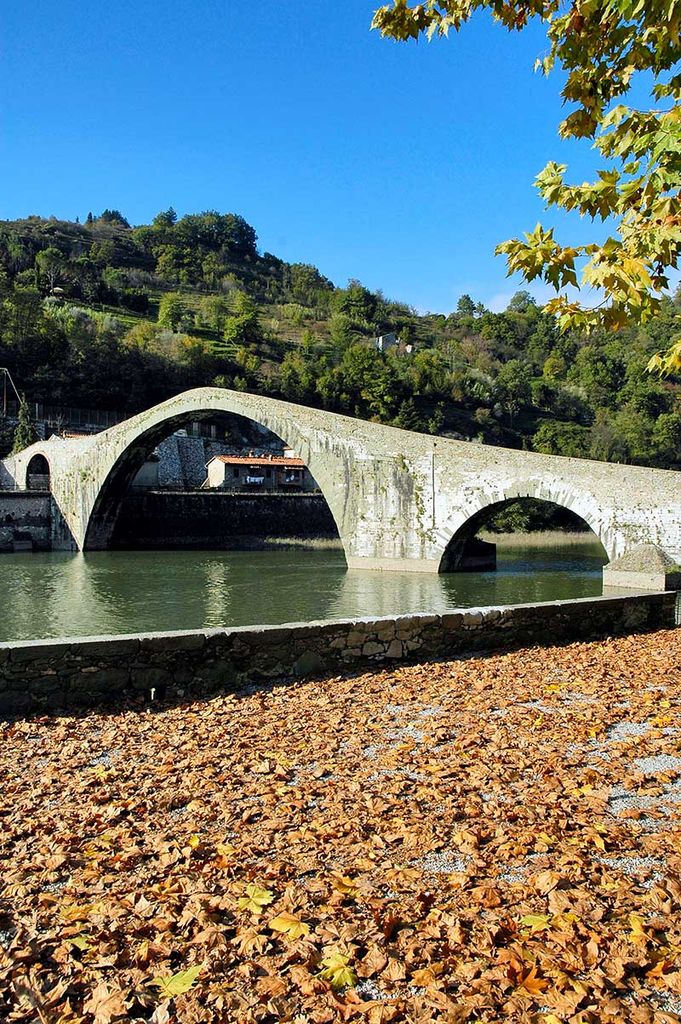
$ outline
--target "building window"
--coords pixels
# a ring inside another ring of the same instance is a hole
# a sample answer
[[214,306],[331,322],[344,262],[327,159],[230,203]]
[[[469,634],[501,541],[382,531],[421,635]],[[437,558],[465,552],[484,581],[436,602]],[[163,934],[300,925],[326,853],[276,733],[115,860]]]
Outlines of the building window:
[[267,468],[266,471],[266,475],[267,479],[271,479],[272,475],[272,471],[271,468]]
[[236,466],[233,466],[233,477],[238,479],[239,475],[239,466],[234,465]]

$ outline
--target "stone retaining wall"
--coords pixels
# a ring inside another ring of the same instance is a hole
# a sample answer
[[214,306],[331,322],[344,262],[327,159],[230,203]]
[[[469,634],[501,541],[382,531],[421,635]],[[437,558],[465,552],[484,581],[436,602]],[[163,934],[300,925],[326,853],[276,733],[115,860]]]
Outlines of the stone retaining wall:
[[113,546],[123,548],[160,548],[167,547],[228,548],[239,547],[244,538],[287,537],[335,537],[337,532],[333,518],[322,494],[279,494],[227,493],[216,491],[183,492],[150,491],[123,498],[113,537]]
[[336,673],[375,665],[445,658],[481,650],[511,648],[670,627],[675,623],[676,594],[670,592],[453,611],[439,615],[418,614],[393,617],[223,629],[218,630],[8,643],[0,644],[0,713],[10,714],[102,705],[136,694],[148,699],[170,696],[199,696],[251,682],[298,676]]
[[36,550],[49,550],[51,546],[51,524],[52,520],[51,499],[49,492],[16,491],[10,492],[0,492],[0,552],[12,551],[15,541],[31,540]]

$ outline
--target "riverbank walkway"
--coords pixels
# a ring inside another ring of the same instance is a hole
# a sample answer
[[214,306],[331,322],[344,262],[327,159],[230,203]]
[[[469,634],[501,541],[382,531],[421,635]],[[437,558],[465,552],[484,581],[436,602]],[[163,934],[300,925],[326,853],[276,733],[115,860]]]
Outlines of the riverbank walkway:
[[325,1024],[329,1022],[593,1022],[670,1024],[681,1012],[681,629],[639,636],[369,672],[351,677],[251,689],[211,700],[5,723],[0,746],[2,841],[0,848],[0,1020],[105,1023],[120,1021]]

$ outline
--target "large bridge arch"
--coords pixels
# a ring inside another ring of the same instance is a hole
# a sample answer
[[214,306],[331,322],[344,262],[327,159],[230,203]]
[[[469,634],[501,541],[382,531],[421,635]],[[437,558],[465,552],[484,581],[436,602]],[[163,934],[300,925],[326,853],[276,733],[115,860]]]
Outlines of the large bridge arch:
[[251,395],[244,396],[244,401],[234,400],[232,392],[216,389],[198,389],[178,397],[183,400],[164,403],[168,408],[156,407],[153,417],[146,413],[127,421],[124,436],[116,440],[106,460],[109,464],[100,482],[86,521],[81,545],[83,550],[101,550],[109,547],[122,499],[140,467],[159,442],[172,433],[194,422],[228,413],[258,424],[277,436],[305,462],[328,505],[340,534],[341,511],[335,498],[334,480],[323,460],[309,443],[309,437],[294,420],[275,415],[265,399],[254,408]]
[[486,520],[509,503],[524,499],[533,499],[547,502],[570,511],[580,518],[590,529],[600,542],[609,560],[614,560],[625,545],[626,539],[606,515],[590,493],[566,487],[564,481],[536,478],[513,482],[500,482],[499,487],[489,487],[468,495],[454,511],[439,535],[442,551],[439,572],[452,571],[456,568],[466,546]]
[[303,461],[318,484],[334,519],[343,546],[347,554],[348,525],[354,521],[348,491],[349,472],[344,468],[345,448],[324,425],[325,418],[343,419],[271,398],[220,388],[198,388],[182,393],[87,440],[85,449],[79,449],[63,469],[52,491],[60,519],[55,532],[55,547],[99,550],[109,547],[121,498],[145,458],[162,439],[189,422],[229,414],[253,421],[282,439]]

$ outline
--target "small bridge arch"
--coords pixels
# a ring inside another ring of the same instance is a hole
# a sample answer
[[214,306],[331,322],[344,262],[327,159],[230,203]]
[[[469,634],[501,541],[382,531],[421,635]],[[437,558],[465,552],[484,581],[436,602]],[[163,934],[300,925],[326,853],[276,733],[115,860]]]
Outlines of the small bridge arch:
[[588,493],[584,494],[565,486],[564,482],[539,479],[530,479],[480,491],[471,496],[453,512],[446,526],[439,534],[439,541],[443,545],[439,572],[455,571],[461,560],[467,544],[475,537],[478,531],[491,516],[513,502],[525,499],[540,500],[570,511],[583,521],[599,541],[609,560],[615,559],[620,548],[625,542],[619,531],[606,521]]
[[35,490],[40,491],[49,491],[51,483],[51,472],[49,460],[42,452],[37,452],[31,456],[26,467],[25,480],[25,489],[31,491]]
[[122,498],[145,459],[161,440],[190,422],[228,414],[255,422],[277,436],[301,458],[316,481],[328,505],[344,546],[343,521],[347,513],[345,479],[339,474],[333,439],[326,431],[320,430],[317,420],[331,415],[260,396],[217,388],[199,388],[181,394],[84,441],[84,446],[70,456],[66,450],[60,469],[58,485],[52,488],[60,516],[56,546],[77,548],[83,550],[100,550],[109,546]]

